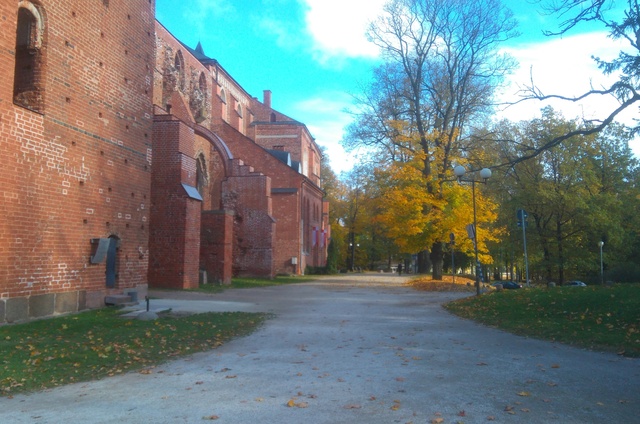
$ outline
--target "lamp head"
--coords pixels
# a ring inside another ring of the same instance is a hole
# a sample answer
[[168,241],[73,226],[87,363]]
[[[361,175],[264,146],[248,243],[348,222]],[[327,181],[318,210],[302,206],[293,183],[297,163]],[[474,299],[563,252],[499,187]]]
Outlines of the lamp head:
[[487,168],[483,168],[480,172],[480,177],[485,181],[492,176],[492,171],[491,170]]
[[454,173],[459,181],[466,172],[466,169],[462,165],[458,165],[454,167]]

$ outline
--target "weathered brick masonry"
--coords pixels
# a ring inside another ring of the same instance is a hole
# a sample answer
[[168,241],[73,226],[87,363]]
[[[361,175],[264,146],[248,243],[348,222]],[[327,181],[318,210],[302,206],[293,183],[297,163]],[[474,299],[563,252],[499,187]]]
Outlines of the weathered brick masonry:
[[[200,46],[194,50],[184,46],[161,25],[156,26],[156,58],[154,102],[157,116],[168,115],[196,131],[201,130],[203,136],[194,140],[184,138],[179,142],[181,153],[201,163],[203,178],[195,177],[195,182],[187,183],[188,173],[182,175],[181,182],[195,187],[202,194],[202,213],[227,211],[233,215],[232,254],[232,275],[272,276],[279,273],[303,273],[307,266],[323,266],[326,261],[326,240],[329,234],[327,208],[323,201],[323,193],[320,187],[320,151],[304,125],[271,108],[271,93],[266,90],[263,103],[251,96],[213,59],[206,56]],[[222,274],[214,265],[218,259],[207,262],[206,258],[222,257],[222,253],[204,253],[204,236],[216,232],[210,219],[207,228],[202,228],[200,266],[209,276]],[[155,241],[152,233],[151,244],[150,284],[158,284],[153,274]],[[154,137],[154,143],[164,146],[165,142]],[[154,159],[158,159],[159,150],[154,148]],[[232,165],[224,164],[231,159]]]
[[[0,321],[14,321],[103,305],[105,295],[131,289],[146,290],[147,276],[148,210],[150,195],[152,111],[152,67],[154,40],[154,2],[148,0],[106,1],[98,0],[32,1],[0,0],[0,209]],[[106,281],[107,259],[92,263],[100,238],[114,245],[108,256],[112,270],[109,288]]]
[[325,265],[328,208],[320,188],[320,153],[306,126],[271,108],[271,93],[265,90],[263,103],[248,94],[215,60],[205,56],[202,48],[188,49],[155,21],[154,0],[0,0],[0,269],[0,324],[105,305],[105,296],[135,291],[142,298],[148,286],[194,288],[202,281],[229,283],[233,275],[273,276],[279,273],[303,273],[306,267]]

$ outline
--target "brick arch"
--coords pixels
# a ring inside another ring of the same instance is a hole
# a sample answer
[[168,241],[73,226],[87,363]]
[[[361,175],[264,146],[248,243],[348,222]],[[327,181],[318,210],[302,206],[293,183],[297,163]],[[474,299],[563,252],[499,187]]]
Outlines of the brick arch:
[[34,45],[35,48],[41,48],[44,36],[44,12],[41,8],[39,4],[36,2],[21,0],[18,5],[18,9],[23,8],[27,10],[32,14],[34,18],[36,23]]
[[225,176],[229,176],[231,171],[229,162],[234,159],[233,155],[224,141],[218,136],[207,128],[200,125],[194,125],[194,133],[199,136],[209,141],[214,149],[215,149],[222,159],[222,161],[224,168],[224,172]]

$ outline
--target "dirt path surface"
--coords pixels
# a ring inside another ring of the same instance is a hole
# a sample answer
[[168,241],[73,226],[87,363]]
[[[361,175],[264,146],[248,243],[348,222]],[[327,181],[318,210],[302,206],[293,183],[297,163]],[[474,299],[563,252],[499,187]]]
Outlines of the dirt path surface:
[[325,278],[316,282],[259,289],[228,290],[221,294],[204,296],[187,293],[152,292],[154,296],[165,297],[151,302],[184,311],[235,310],[274,312],[275,317],[252,335],[232,341],[217,349],[160,365],[149,374],[133,373],[0,400],[0,423],[201,423],[211,421],[219,423],[541,423],[636,423],[640,414],[640,361],[611,354],[593,352],[512,335],[452,316],[441,307],[441,303],[467,294],[417,292],[401,284],[406,278],[388,274]]

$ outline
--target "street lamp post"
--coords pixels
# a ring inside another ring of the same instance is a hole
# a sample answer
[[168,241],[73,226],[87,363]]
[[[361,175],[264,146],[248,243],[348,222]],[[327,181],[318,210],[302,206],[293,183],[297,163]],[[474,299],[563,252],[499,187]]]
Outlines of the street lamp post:
[[476,294],[480,295],[479,263],[478,258],[478,247],[477,224],[476,200],[475,193],[475,186],[476,182],[482,183],[486,183],[487,179],[490,178],[492,173],[490,169],[484,167],[480,172],[480,176],[481,180],[469,179],[465,179],[461,178],[466,174],[466,170],[463,166],[459,165],[454,168],[454,173],[459,183],[466,182],[470,182],[472,186],[473,220],[473,236],[475,255],[475,264],[476,268],[475,275]]
[[455,276],[456,272],[455,267],[454,256],[455,238],[455,234],[450,232],[451,257],[452,277],[452,283],[455,284]]
[[604,286],[603,267],[603,247],[604,243],[603,241],[599,241],[598,244],[600,251],[600,271],[601,281],[601,285]]

